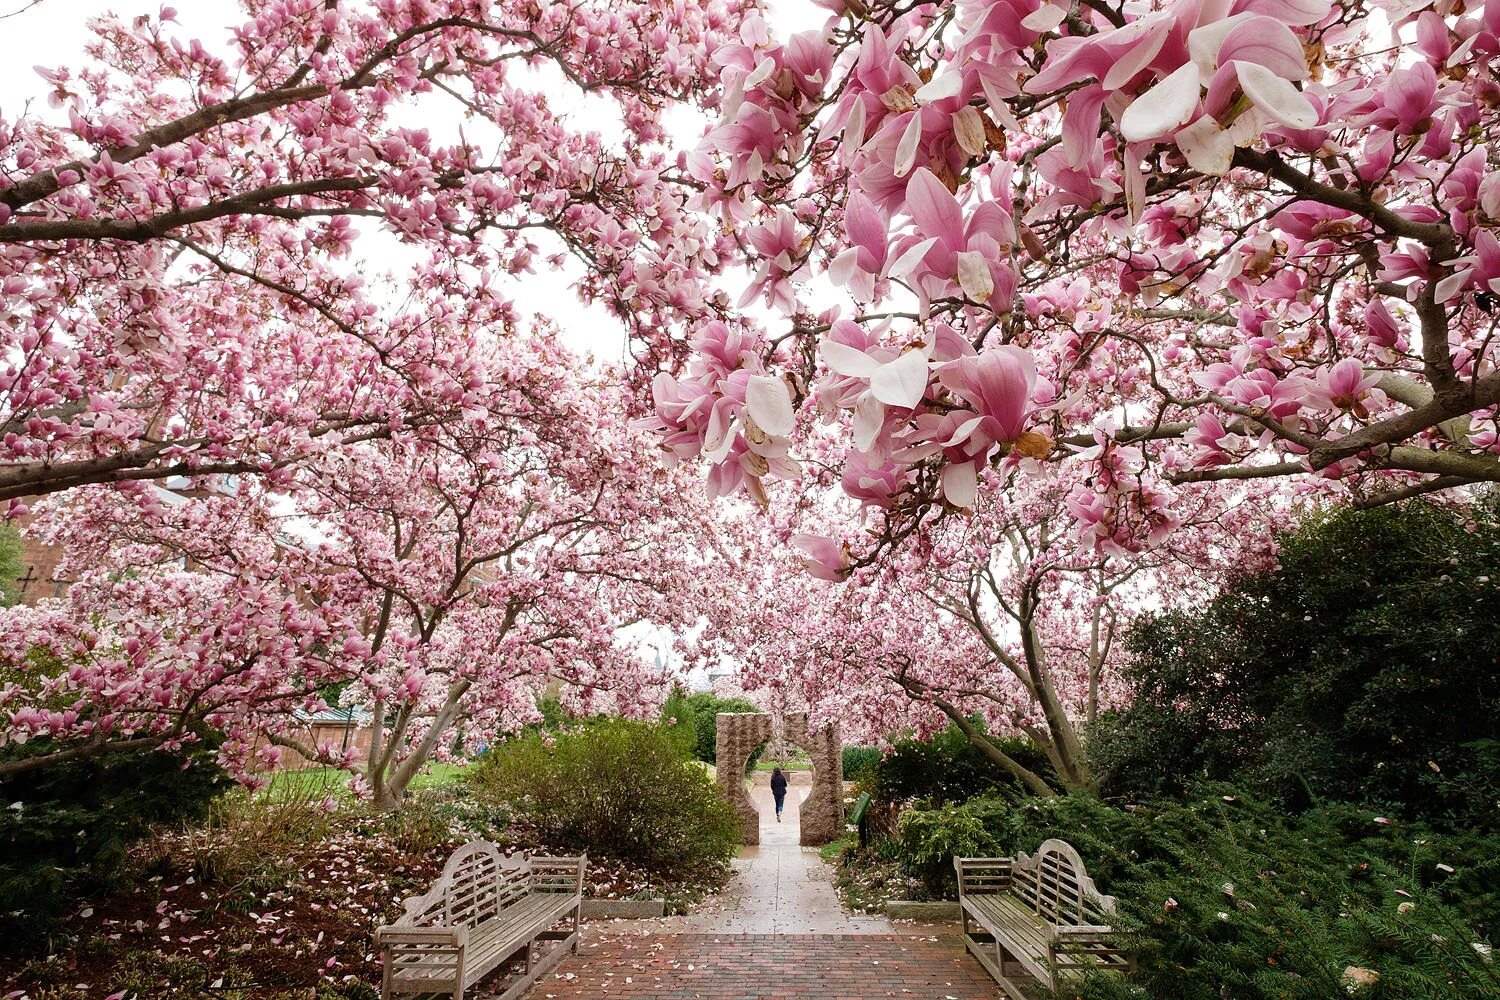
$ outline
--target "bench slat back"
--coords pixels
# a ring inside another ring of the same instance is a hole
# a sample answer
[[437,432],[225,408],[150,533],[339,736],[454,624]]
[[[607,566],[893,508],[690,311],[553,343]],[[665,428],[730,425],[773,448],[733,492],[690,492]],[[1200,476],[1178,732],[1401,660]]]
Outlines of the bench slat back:
[[1115,897],[1101,895],[1087,874],[1081,858],[1072,846],[1061,840],[1051,839],[1042,843],[1034,855],[1021,854],[1016,860],[1012,870],[1011,892],[1047,922],[1057,925],[1107,924],[1115,911]]
[[970,895],[977,895],[1001,891],[1009,887],[1011,880],[1014,860],[1010,858],[971,858],[955,857],[955,864],[957,871],[961,894]]
[[583,877],[587,862],[587,856],[567,857],[555,857],[534,855],[529,858],[531,873],[531,890],[537,892],[581,894]]

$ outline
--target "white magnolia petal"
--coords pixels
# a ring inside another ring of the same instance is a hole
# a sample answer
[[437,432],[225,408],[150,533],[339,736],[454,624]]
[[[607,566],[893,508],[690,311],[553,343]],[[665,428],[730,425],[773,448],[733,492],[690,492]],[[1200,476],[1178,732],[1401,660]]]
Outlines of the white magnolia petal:
[[865,453],[869,452],[884,425],[885,407],[880,401],[869,394],[864,394],[856,407],[853,421],[854,443],[857,450]]
[[917,148],[923,133],[920,113],[914,112],[898,144],[893,165],[895,177],[901,177],[909,173],[915,164]]
[[1233,159],[1235,144],[1230,134],[1221,129],[1211,115],[1205,115],[1190,125],[1178,131],[1174,137],[1177,145],[1193,169],[1212,176],[1224,176],[1229,172]]
[[770,77],[776,70],[775,60],[768,56],[761,59],[752,72],[746,76],[742,84],[744,91],[753,90]]
[[984,416],[975,416],[962,423],[946,441],[942,442],[942,446],[949,447],[959,444],[967,440],[984,421]]
[[928,103],[958,96],[962,89],[962,74],[959,70],[951,68],[935,76],[916,91],[913,96],[920,101]]
[[[718,444],[707,451],[704,456],[706,462],[711,465],[717,464],[724,461],[736,441],[740,427],[740,422],[736,419],[725,424],[723,435]],[[705,447],[709,442],[705,440]]]
[[858,270],[858,259],[860,251],[858,247],[850,247],[838,254],[830,263],[827,270],[828,276],[835,285],[844,286],[850,282]]
[[1188,62],[1158,82],[1134,101],[1125,111],[1119,122],[1121,133],[1128,142],[1139,142],[1157,138],[1171,131],[1189,120],[1199,103],[1201,80],[1197,66]]
[[1449,302],[1466,286],[1474,272],[1472,266],[1458,270],[1439,281],[1434,291],[1434,299],[1437,303],[1444,304]]
[[1022,20],[1021,26],[1029,30],[1040,32],[1046,32],[1055,28],[1067,18],[1067,10],[1064,6],[1053,4],[1047,4],[1042,6]]
[[982,305],[987,302],[993,293],[994,285],[989,265],[983,254],[976,251],[962,251],[957,256],[957,272],[959,284],[966,296]]
[[746,407],[755,424],[768,434],[777,437],[786,437],[792,434],[795,427],[795,413],[786,383],[776,376],[754,375],[749,378],[746,388]]
[[1257,140],[1267,124],[1268,116],[1256,106],[1252,104],[1247,107],[1229,124],[1225,130],[1235,146],[1249,146]]
[[866,110],[863,100],[856,99],[852,108],[844,130],[842,142],[842,153],[846,159],[852,159],[864,143],[866,126]]
[[855,378],[870,378],[880,366],[880,362],[863,352],[844,344],[830,340],[824,340],[819,347],[825,366],[837,374]]
[[943,496],[951,505],[961,508],[967,508],[972,506],[977,495],[977,471],[973,463],[966,462],[958,464],[950,464],[944,468],[941,479]]
[[928,361],[925,353],[919,350],[913,350],[905,353],[893,361],[881,366],[871,379],[871,395],[885,404],[911,409],[918,405],[924,396],[928,381]]
[[910,248],[899,256],[888,268],[888,274],[893,277],[905,278],[925,256],[930,249],[939,241],[934,237],[923,241]]
[[1291,83],[1260,64],[1240,61],[1234,61],[1235,70],[1244,93],[1257,107],[1274,120],[1290,128],[1310,129],[1318,123],[1317,111],[1304,95]]

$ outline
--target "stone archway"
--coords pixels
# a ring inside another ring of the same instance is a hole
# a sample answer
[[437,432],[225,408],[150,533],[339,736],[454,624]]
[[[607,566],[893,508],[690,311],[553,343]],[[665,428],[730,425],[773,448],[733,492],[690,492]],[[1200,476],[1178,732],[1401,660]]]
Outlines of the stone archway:
[[[795,712],[782,717],[785,739],[805,750],[812,759],[813,784],[801,807],[800,844],[807,846],[819,846],[837,839],[843,832],[843,803],[841,745],[836,727],[830,725],[809,734],[806,712]],[[745,765],[755,749],[773,737],[773,718],[764,713],[721,713],[716,716],[717,781],[722,795],[737,810],[741,822],[743,842],[747,845],[760,844],[760,817],[746,790],[744,778]]]

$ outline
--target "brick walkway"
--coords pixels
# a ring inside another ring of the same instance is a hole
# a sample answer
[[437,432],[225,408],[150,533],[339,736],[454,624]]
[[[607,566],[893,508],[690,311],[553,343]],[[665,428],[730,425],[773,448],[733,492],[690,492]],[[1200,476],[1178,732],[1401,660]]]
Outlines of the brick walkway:
[[543,980],[531,997],[557,1000],[610,997],[658,1000],[874,1000],[898,996],[912,1000],[995,1000],[999,992],[977,963],[963,952],[956,937],[915,937],[899,935],[735,935],[633,933],[631,935],[587,935],[577,957],[566,959],[552,978]]
[[730,885],[691,915],[658,920],[601,922],[586,925],[578,957],[567,957],[551,978],[540,982],[530,1000],[579,1000],[597,998],[652,1000],[855,1000],[994,1000],[1001,995],[978,963],[964,952],[953,925],[898,925],[879,917],[843,913],[830,880],[832,873],[813,850],[798,847],[798,806],[805,790],[805,775],[794,775],[783,822],[776,823],[766,776],[758,775],[752,797],[761,811],[761,845],[743,850]]

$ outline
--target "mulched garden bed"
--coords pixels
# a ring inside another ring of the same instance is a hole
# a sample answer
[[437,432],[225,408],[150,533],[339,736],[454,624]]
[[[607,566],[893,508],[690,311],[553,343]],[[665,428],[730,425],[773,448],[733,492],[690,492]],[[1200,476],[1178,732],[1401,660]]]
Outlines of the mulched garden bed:
[[[373,929],[401,914],[401,899],[425,891],[462,835],[419,850],[399,843],[389,833],[355,827],[301,851],[294,872],[264,877],[199,878],[193,874],[195,852],[186,840],[204,833],[166,834],[139,848],[135,879],[113,897],[85,902],[51,935],[50,948],[28,957],[0,954],[0,1000],[147,1000],[180,997],[238,1000],[367,1000],[378,996],[380,968],[373,946]],[[665,881],[623,860],[591,856],[587,895],[624,900],[659,894],[679,902],[697,898],[723,881],[710,873],[695,881]],[[507,851],[523,848],[512,834]],[[548,851],[544,845],[523,845],[529,850]]]

